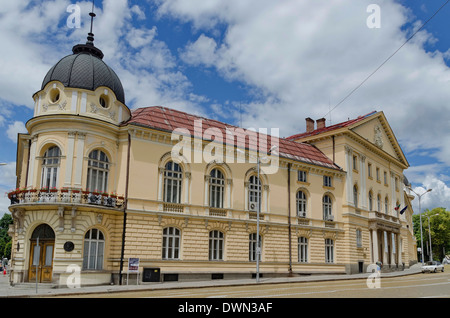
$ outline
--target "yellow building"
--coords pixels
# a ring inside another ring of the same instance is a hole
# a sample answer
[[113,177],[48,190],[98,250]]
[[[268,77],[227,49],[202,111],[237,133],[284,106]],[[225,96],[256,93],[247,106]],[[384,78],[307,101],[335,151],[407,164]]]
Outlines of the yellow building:
[[[411,205],[404,191],[403,172],[408,164],[383,113],[375,112],[351,121],[328,127],[320,119],[316,129],[313,121],[307,118],[307,133],[286,138],[276,138],[223,123],[163,107],[140,108],[131,112],[125,103],[125,95],[119,78],[103,61],[103,53],[93,45],[92,40],[73,47],[73,53],[61,59],[45,76],[40,90],[33,95],[35,108],[34,115],[26,124],[28,134],[19,134],[17,154],[17,189],[9,194],[14,222],[9,232],[13,239],[11,277],[13,283],[41,281],[65,285],[78,274],[82,285],[116,283],[128,274],[128,260],[139,259],[140,281],[158,281],[252,277],[256,274],[257,240],[261,247],[259,270],[263,277],[324,273],[354,273],[364,271],[369,264],[382,260],[385,268],[399,269],[416,261],[415,242],[412,234]],[[398,214],[406,206],[406,212]]]

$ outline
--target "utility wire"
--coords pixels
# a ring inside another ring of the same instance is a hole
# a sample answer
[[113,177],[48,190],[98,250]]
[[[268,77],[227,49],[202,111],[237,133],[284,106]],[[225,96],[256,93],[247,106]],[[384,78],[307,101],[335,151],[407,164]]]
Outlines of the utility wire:
[[450,1],[450,0],[447,0],[426,22],[422,24],[422,26],[413,33],[399,48],[395,51],[379,66],[370,74],[357,86],[347,95],[337,104],[324,116],[322,117],[325,118],[329,114],[336,108],[339,106],[357,90],[371,77],[382,67],[401,49],[420,31],[424,28],[426,24],[434,18]]

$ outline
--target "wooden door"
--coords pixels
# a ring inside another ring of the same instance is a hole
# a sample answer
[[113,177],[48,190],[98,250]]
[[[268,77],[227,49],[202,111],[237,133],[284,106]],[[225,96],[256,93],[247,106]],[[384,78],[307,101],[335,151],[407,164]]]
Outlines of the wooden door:
[[52,280],[53,253],[54,251],[54,240],[46,241],[39,241],[39,245],[38,247],[35,240],[31,242],[30,258],[29,271],[29,282],[36,282],[36,274],[37,276],[37,281],[41,283],[51,282]]

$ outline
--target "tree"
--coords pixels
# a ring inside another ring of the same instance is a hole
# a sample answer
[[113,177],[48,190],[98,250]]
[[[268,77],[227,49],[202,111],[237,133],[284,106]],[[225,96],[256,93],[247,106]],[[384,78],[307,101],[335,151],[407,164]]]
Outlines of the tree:
[[[429,247],[429,238],[431,233],[431,240],[433,259],[441,261],[444,256],[444,252],[450,255],[450,211],[447,211],[446,208],[441,207],[430,210],[427,210],[422,213],[422,231],[424,247],[423,251],[424,253],[424,261],[430,257],[427,247]],[[421,248],[420,225],[420,215],[418,214],[413,215],[414,232],[417,242],[417,246]]]
[[8,258],[8,260],[11,256],[11,238],[8,234],[9,225],[13,223],[13,220],[11,214],[7,213],[6,212],[0,220],[0,257],[4,256]]

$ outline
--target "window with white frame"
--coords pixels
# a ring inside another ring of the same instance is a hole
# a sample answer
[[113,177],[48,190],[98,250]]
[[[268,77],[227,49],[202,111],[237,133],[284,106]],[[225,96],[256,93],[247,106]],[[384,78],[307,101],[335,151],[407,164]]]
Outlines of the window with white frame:
[[181,203],[181,193],[183,176],[182,171],[180,165],[172,161],[166,162],[164,173],[164,202],[171,203]]
[[209,232],[209,260],[223,260],[224,246],[224,234],[218,230],[214,230]]
[[256,211],[259,203],[259,207],[261,207],[261,185],[260,180],[256,177],[258,176],[251,176],[249,179],[249,183],[248,194],[249,204],[248,209],[252,211]]
[[308,262],[308,238],[304,237],[299,237],[298,240],[298,262],[304,263]]
[[330,220],[333,218],[332,215],[332,201],[330,196],[328,195],[324,195],[323,198],[323,219],[326,220]]
[[[257,233],[253,233],[249,235],[249,261],[256,261],[257,257]],[[259,235],[259,245],[261,248],[262,244],[261,235],[260,237]],[[259,260],[261,260],[261,253],[259,256]]]
[[307,199],[305,194],[303,191],[299,190],[296,195],[297,217],[306,217],[306,209]]
[[332,177],[330,176],[323,176],[323,186],[330,187],[332,187]]
[[83,264],[83,269],[90,270],[103,270],[103,263],[105,242],[104,235],[99,229],[93,228],[88,231],[85,235],[84,241]]
[[225,187],[225,179],[223,174],[220,170],[216,169],[213,169],[210,174],[209,185],[210,207],[217,208],[223,208],[223,204]]
[[303,182],[307,182],[307,172],[302,170],[298,170],[298,181]]
[[179,259],[180,243],[181,236],[180,235],[180,230],[174,227],[168,227],[163,229],[163,235],[162,258],[163,259]]
[[106,192],[108,187],[109,161],[107,155],[103,151],[99,150],[93,150],[89,155],[88,165],[87,182],[87,189],[92,191],[93,190],[101,191],[102,192]]
[[42,165],[41,188],[52,188],[57,187],[58,177],[58,173],[60,162],[60,156],[61,156],[59,147],[53,146],[48,149],[44,154]]
[[361,229],[357,229],[356,232],[356,244],[358,248],[362,247],[362,233]]
[[328,263],[334,263],[334,242],[333,240],[328,238],[329,239],[325,239],[325,262]]

